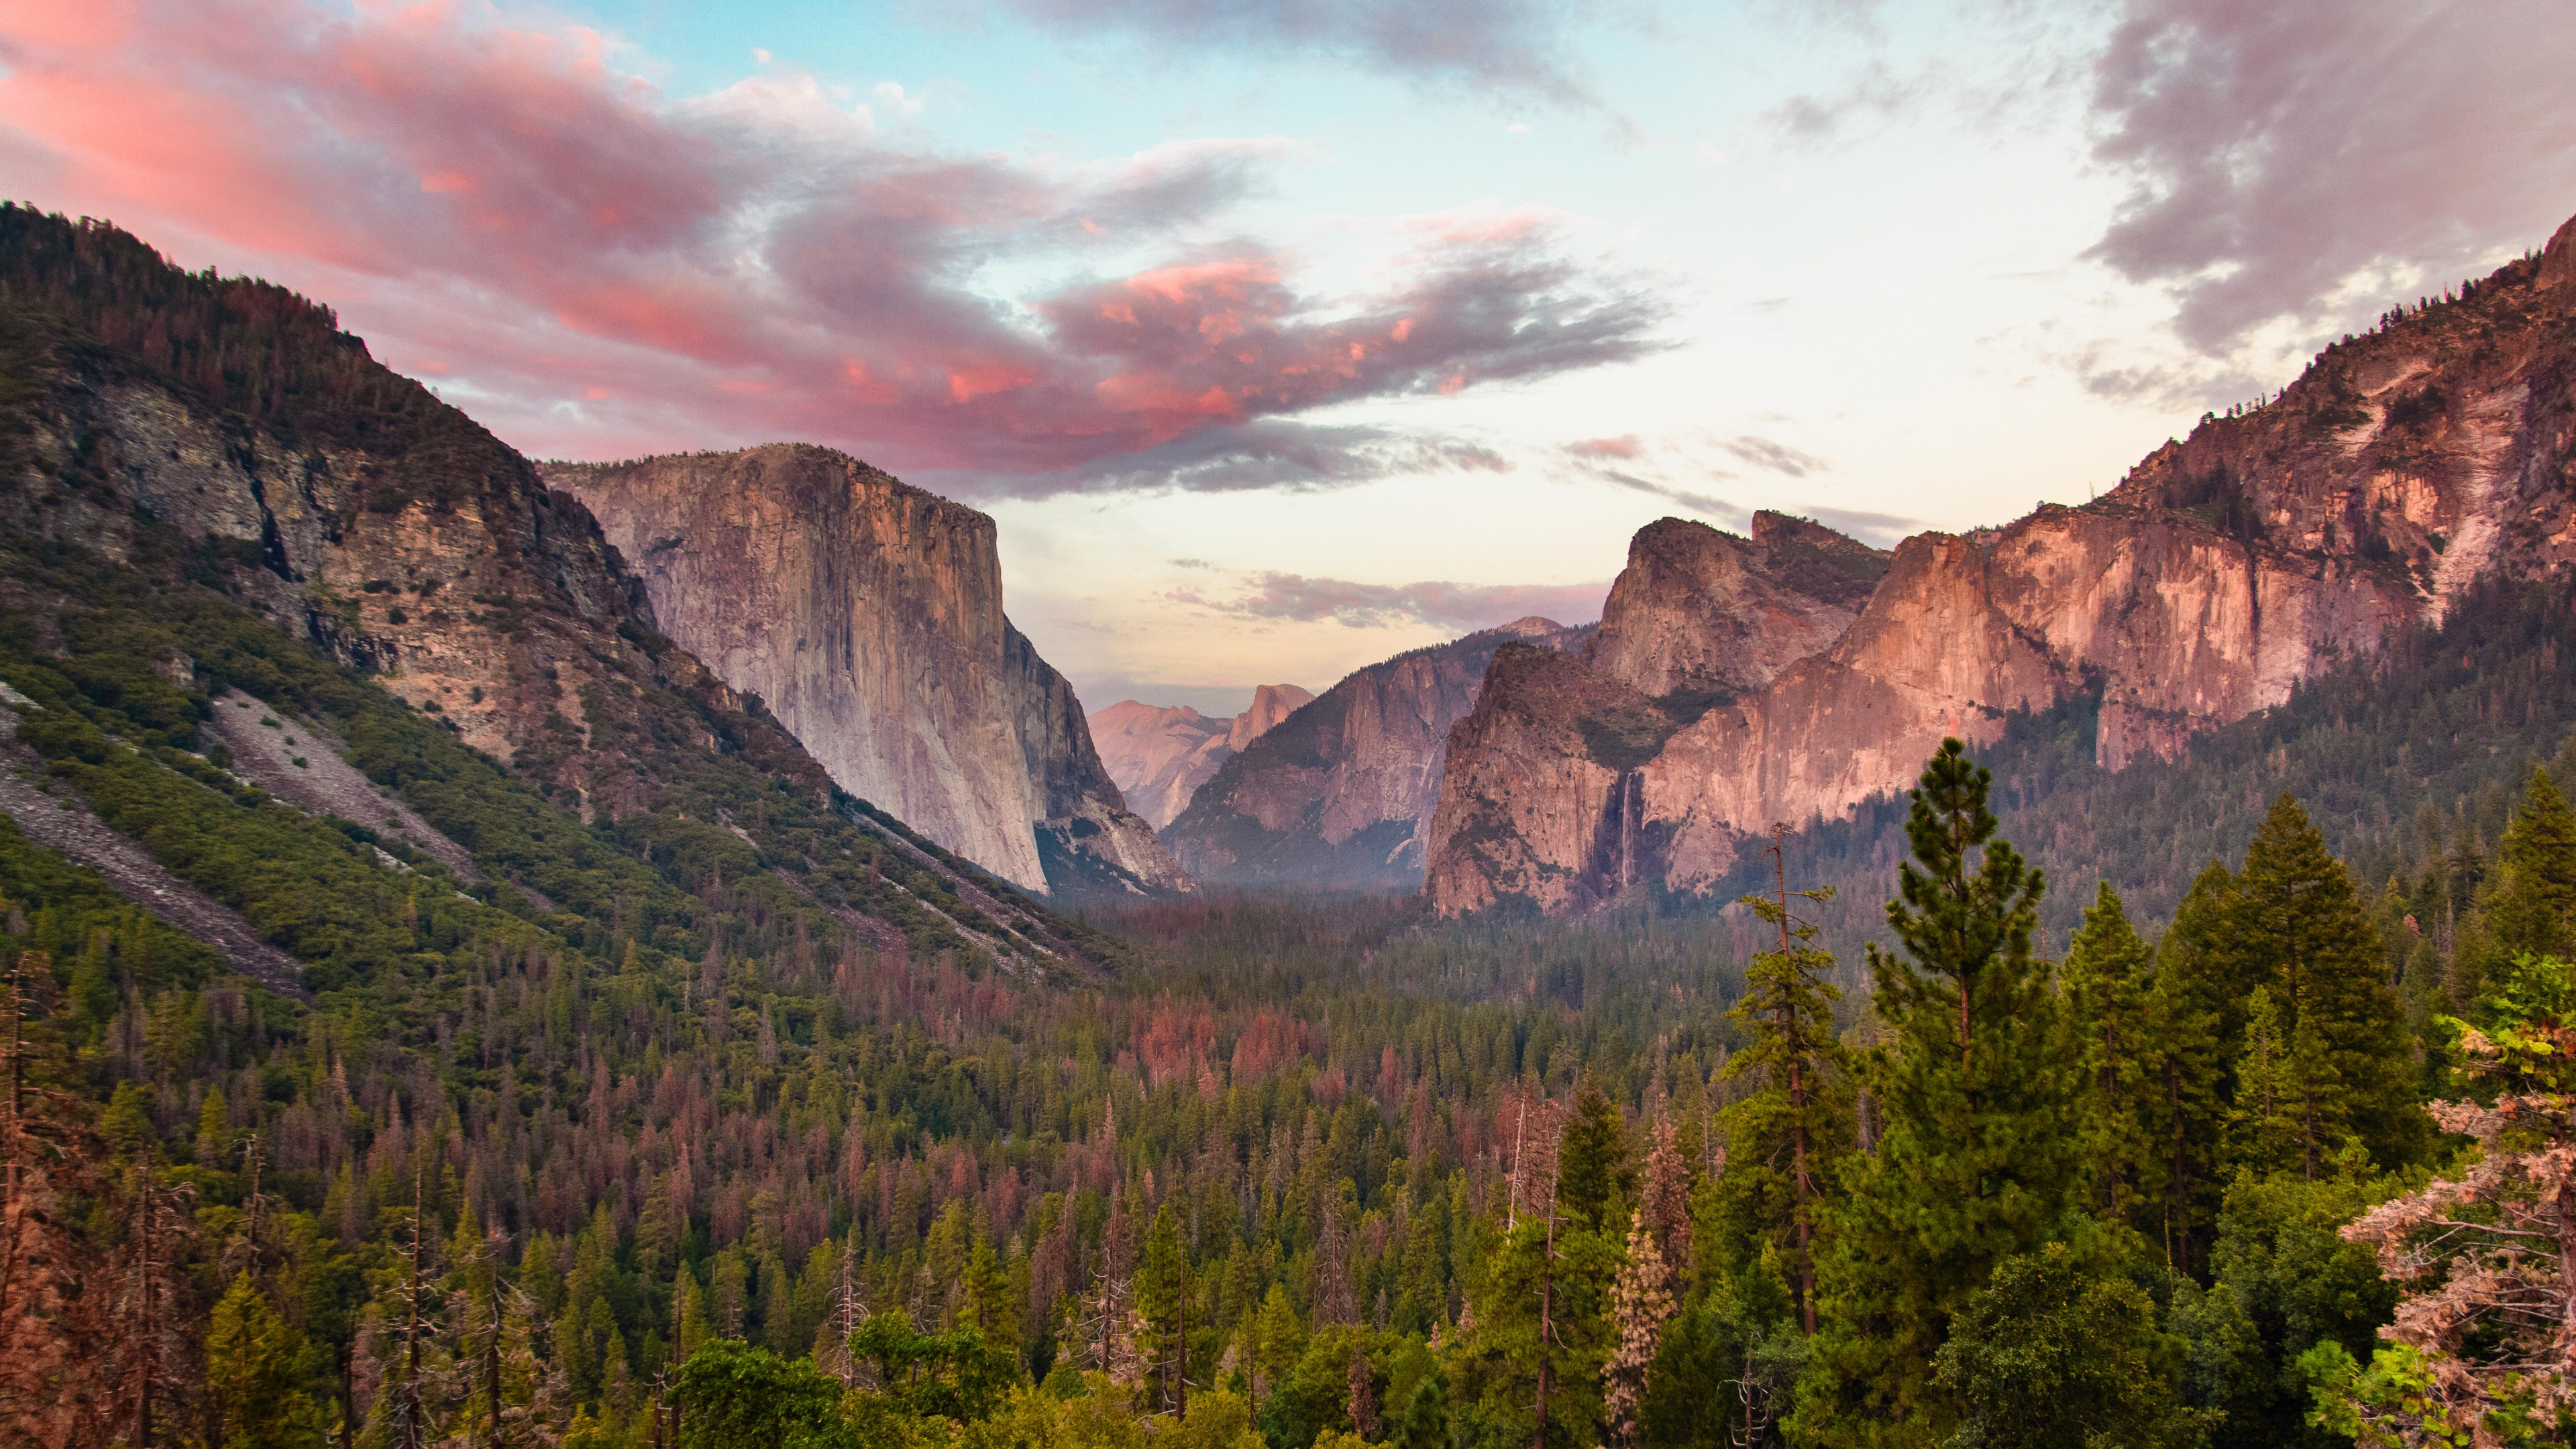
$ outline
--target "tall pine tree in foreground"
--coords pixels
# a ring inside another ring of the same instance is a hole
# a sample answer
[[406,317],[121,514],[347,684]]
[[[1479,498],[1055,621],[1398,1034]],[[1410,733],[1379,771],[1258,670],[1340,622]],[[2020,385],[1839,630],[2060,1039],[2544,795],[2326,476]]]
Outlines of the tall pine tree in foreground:
[[1991,778],[1954,739],[1944,741],[1913,792],[1908,831],[1914,862],[1904,865],[1887,920],[1903,954],[1870,950],[1877,1006],[1887,1039],[1873,1052],[1867,1076],[1885,1119],[1878,1151],[1855,1165],[1823,1285],[1825,1318],[1793,1427],[1806,1440],[1840,1447],[1939,1444],[1959,1426],[1957,1396],[1933,1379],[1934,1358],[1958,1313],[2002,1260],[2029,1251],[2060,1231],[2079,1177],[2071,1108],[2076,1083],[2049,969],[2032,951],[2043,878],[2000,838],[1988,801]]

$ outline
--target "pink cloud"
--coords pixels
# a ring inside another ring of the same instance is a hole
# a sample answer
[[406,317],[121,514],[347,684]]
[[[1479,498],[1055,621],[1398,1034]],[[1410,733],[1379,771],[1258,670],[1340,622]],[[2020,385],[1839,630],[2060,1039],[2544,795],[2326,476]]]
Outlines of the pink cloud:
[[1476,449],[1295,422],[1296,413],[1357,399],[1437,393],[1625,361],[1653,350],[1666,303],[1636,280],[1575,267],[1556,251],[1554,223],[1534,212],[1451,230],[1402,257],[1384,296],[1313,296],[1285,257],[1251,241],[1031,297],[998,298],[978,281],[988,261],[1038,259],[1075,276],[1104,234],[1144,235],[1221,220],[1277,146],[1197,141],[1071,170],[892,149],[805,79],[766,74],[714,96],[676,101],[611,66],[595,32],[508,28],[456,2],[323,8],[307,0],[102,0],[68,19],[55,6],[0,0],[0,153],[42,178],[30,200],[111,218],[192,264],[256,271],[330,302],[398,369],[439,363],[478,392],[483,420],[531,452],[588,457],[802,436],[964,488],[1032,492],[1198,478],[1328,483],[1407,457],[1474,459]]
[[1577,457],[1635,459],[1642,455],[1643,447],[1637,435],[1630,434],[1617,437],[1583,440],[1567,445],[1567,451]]

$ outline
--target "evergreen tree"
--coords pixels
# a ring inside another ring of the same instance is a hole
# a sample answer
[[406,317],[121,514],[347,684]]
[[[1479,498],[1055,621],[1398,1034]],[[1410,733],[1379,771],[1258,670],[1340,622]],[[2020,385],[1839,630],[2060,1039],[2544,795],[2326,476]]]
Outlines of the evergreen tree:
[[2300,1168],[2305,1144],[2291,1046],[2269,988],[2258,987],[2250,996],[2244,1050],[2237,1069],[2235,1103],[2228,1120],[2228,1160],[2261,1175]]
[[2247,964],[2248,984],[2265,986],[2280,1017],[2283,1042],[2295,1053],[2305,1043],[2322,1056],[2300,1069],[2302,1166],[2312,1177],[2347,1126],[2382,1167],[2418,1162],[2432,1147],[2427,1121],[2418,1107],[2403,1008],[2391,984],[2380,943],[2348,875],[2294,798],[2279,796],[2249,847],[2244,869],[2237,875],[2229,922],[2233,948]]
[[238,1274],[208,1317],[205,1341],[206,1393],[221,1449],[288,1449],[292,1446],[318,1446],[322,1440],[313,1403],[301,1388],[300,1335],[277,1313],[246,1271]]
[[2230,1110],[2234,1044],[2241,1040],[2246,1005],[2225,931],[2234,881],[2224,866],[2213,860],[2195,880],[2157,948],[2148,1008],[2157,1058],[2153,1203],[2155,1221],[2141,1228],[2163,1242],[2167,1264],[2189,1275],[2205,1272],[2226,1183],[2221,1169]]
[[1746,992],[1729,1014],[1745,1031],[1749,1045],[1729,1059],[1724,1071],[1729,1078],[1759,1073],[1759,1090],[1729,1106],[1724,1117],[1729,1167],[1717,1184],[1729,1238],[1724,1257],[1739,1267],[1768,1247],[1777,1250],[1789,1267],[1805,1332],[1816,1331],[1816,1235],[1820,1201],[1854,1139],[1856,1127],[1848,1052],[1834,1031],[1833,1008],[1841,993],[1825,978],[1834,965],[1831,955],[1814,946],[1816,926],[1791,914],[1792,899],[1821,905],[1832,899],[1831,887],[1789,893],[1783,871],[1771,896],[1745,896],[1742,902],[1779,935],[1776,948],[1757,954],[1748,967]]
[[2140,1213],[2141,1202],[2159,1200],[2156,1142],[2161,1112],[2156,1091],[2165,1075],[2155,1011],[2150,952],[2129,924],[2122,902],[2109,883],[2103,881],[2065,960],[2066,1002],[2077,1038],[2082,1078],[2082,1144],[2091,1208],[2107,1222],[2134,1222],[2160,1215]]
[[1135,1282],[1135,1301],[1142,1328],[1137,1345],[1158,1412],[1177,1410],[1182,1393],[1184,1348],[1183,1326],[1184,1300],[1187,1290],[1187,1266],[1174,1207],[1168,1200],[1155,1215]]
[[1578,1092],[1573,1113],[1564,1126],[1557,1167],[1557,1205],[1570,1230],[1603,1233],[1615,1231],[1625,1214],[1620,1210],[1635,1187],[1635,1173],[1629,1159],[1619,1110],[1595,1082],[1587,1080]]
[[1937,1359],[1939,1377],[1966,1405],[1965,1421],[1951,1445],[1965,1449],[2200,1449],[2211,1418],[2177,1402],[2185,1343],[2157,1329],[2157,1304],[2139,1285],[2084,1258],[2063,1242],[1998,1264],[1992,1281],[1958,1315]]
[[1885,1121],[1877,1152],[1856,1165],[1822,1286],[1826,1323],[1795,1414],[1795,1432],[1831,1446],[1930,1445],[1956,1429],[1960,1410],[1954,1393],[1932,1381],[1933,1358],[1955,1316],[1982,1287],[1996,1262],[2035,1249],[2059,1228],[2075,1194],[2078,1159],[2070,1119],[2076,1087],[2048,968],[2031,949],[2044,880],[2001,838],[1987,801],[1992,779],[1955,739],[1944,741],[1914,790],[1908,831],[1913,852],[1886,916],[1903,954],[1871,950],[1876,1009],[1888,1041],[1874,1052],[1868,1075]]
[[1272,1283],[1257,1311],[1246,1316],[1244,1356],[1249,1400],[1256,1420],[1264,1387],[1278,1384],[1303,1353],[1305,1334],[1284,1286]]
[[1623,1261],[1616,1208],[1628,1173],[1617,1110],[1595,1084],[1586,1084],[1558,1139],[1532,1143],[1528,1155],[1538,1166],[1520,1188],[1538,1201],[1505,1236],[1486,1277],[1462,1368],[1479,1417],[1497,1443],[1586,1445],[1598,1442],[1602,1430],[1605,1370],[1616,1343],[1609,1316],[1615,1281]]
[[2544,769],[2535,769],[2500,843],[2497,878],[2483,912],[2499,967],[2520,955],[2561,956],[2576,954],[2576,883],[2576,814]]

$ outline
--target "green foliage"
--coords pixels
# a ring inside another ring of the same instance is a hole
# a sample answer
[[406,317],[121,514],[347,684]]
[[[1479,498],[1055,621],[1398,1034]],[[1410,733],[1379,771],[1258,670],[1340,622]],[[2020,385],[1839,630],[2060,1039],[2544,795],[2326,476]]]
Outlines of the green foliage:
[[768,1351],[731,1339],[718,1339],[704,1346],[680,1366],[672,1399],[680,1410],[682,1449],[795,1449],[799,1446],[843,1446],[861,1443],[839,1413],[842,1388],[803,1360],[787,1361]]
[[2228,921],[2238,955],[2247,961],[2238,978],[2264,989],[2280,1018],[2274,1052],[2285,1052],[2287,1104],[2274,1108],[2295,1116],[2300,1170],[2313,1178],[2350,1134],[2383,1166],[2420,1162],[2430,1151],[2429,1125],[2417,1106],[2401,1003],[2389,986],[2384,950],[2342,867],[2295,799],[2280,795],[2248,848],[2245,866],[2236,876]]
[[1790,899],[1822,906],[1834,896],[1829,888],[1743,898],[1756,917],[1779,932],[1779,947],[1756,954],[1747,969],[1746,993],[1728,1015],[1749,1041],[1723,1069],[1728,1079],[1757,1074],[1758,1089],[1727,1107],[1723,1123],[1731,1169],[1720,1179],[1717,1251],[1721,1262],[1738,1271],[1767,1250],[1789,1263],[1808,1331],[1814,1330],[1816,1244],[1820,1200],[1855,1142],[1856,1122],[1850,1054],[1835,1034],[1833,1008],[1842,995],[1828,978],[1834,960],[1813,944],[1818,928],[1791,914]]
[[2082,1150],[2093,1212],[2113,1223],[2162,1217],[2153,1209],[2162,1197],[2157,1147],[2159,1121],[2172,1110],[2157,1091],[2171,1074],[2162,1058],[2167,1028],[2157,1018],[2151,955],[2130,924],[2118,894],[2104,881],[2072,942],[2063,968],[2067,1009],[2079,1046],[2082,1088]]
[[2141,1212],[2131,1219],[2140,1231],[2163,1246],[2168,1263],[2193,1276],[2204,1271],[2227,1179],[2222,1165],[2236,1043],[2241,1041],[2250,1000],[2226,924],[2234,880],[2224,866],[2212,861],[2196,878],[2155,952],[2155,976],[2148,1009],[2156,1039],[2155,1103],[2146,1114],[2152,1123],[2155,1168],[2151,1189],[2142,1181]]
[[315,1405],[304,1391],[300,1362],[301,1334],[280,1318],[246,1272],[239,1274],[209,1314],[205,1333],[206,1393],[223,1449],[294,1449],[298,1446],[318,1446],[324,1441]]
[[2397,1290],[2382,1279],[2372,1252],[2341,1237],[2338,1230],[2373,1205],[2405,1189],[2409,1179],[2340,1174],[2312,1181],[2292,1175],[2263,1179],[2244,1172],[2228,1190],[2212,1261],[2214,1280],[2205,1291],[2192,1287],[2177,1292],[2172,1326],[2192,1343],[2187,1393],[2193,1406],[2224,1412],[2211,1442],[2220,1449],[2333,1444],[2337,1442],[2307,1425],[2308,1379],[2299,1361],[2320,1343],[2333,1342],[2352,1355],[2367,1356],[2396,1305]]
[[2576,814],[2544,769],[2534,769],[2523,798],[2502,835],[2498,877],[2484,909],[2495,947],[2505,955],[2576,956],[2576,867]]
[[852,1355],[873,1367],[877,1389],[862,1392],[862,1399],[902,1417],[971,1420],[988,1416],[1017,1378],[1016,1358],[1006,1349],[989,1343],[981,1331],[968,1327],[932,1334],[919,1333],[906,1313],[889,1311],[872,1315],[849,1339]]
[[1886,1120],[1876,1153],[1854,1164],[1848,1200],[1838,1209],[1824,1289],[1828,1322],[1815,1350],[1817,1371],[1804,1386],[1796,1423],[1800,1434],[1833,1444],[1929,1443],[1953,1431],[1959,1419],[1957,1398],[1932,1380],[1933,1360],[1950,1324],[1999,1261],[2038,1248],[2073,1205],[2077,1144],[2068,1118],[2076,1084],[2048,968],[2033,953],[2033,935],[2044,882],[1997,833],[1998,822],[1987,804],[1992,777],[1947,740],[1923,773],[1909,829],[1916,862],[1905,865],[1887,919],[1904,955],[1871,949],[1877,1011],[1889,1039],[1873,1055],[1867,1078]]
[[2049,1243],[2038,1252],[2005,1260],[1959,1314],[1936,1359],[1936,1376],[1964,1405],[1962,1424],[1950,1443],[1960,1449],[2084,1449],[2115,1444],[2125,1449],[2191,1449],[2203,1443],[2212,1416],[2179,1406],[2173,1391],[2185,1345],[2157,1329],[2158,1305],[2139,1285],[2098,1263],[2087,1263],[2065,1243]]

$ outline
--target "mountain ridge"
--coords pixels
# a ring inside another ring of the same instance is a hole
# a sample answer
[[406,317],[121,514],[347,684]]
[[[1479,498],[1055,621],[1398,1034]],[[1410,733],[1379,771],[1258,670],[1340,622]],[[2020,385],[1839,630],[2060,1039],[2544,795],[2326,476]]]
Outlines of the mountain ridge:
[[[1442,829],[1427,876],[1433,910],[1454,915],[1518,898],[1555,910],[1600,902],[1566,883],[1610,878],[1607,839],[1643,843],[1655,882],[1685,894],[1721,885],[1749,837],[1776,821],[1831,819],[1904,784],[1943,735],[1991,742],[2012,713],[2042,712],[2092,691],[2101,696],[2095,758],[2105,768],[2176,753],[2193,736],[2279,702],[2326,662],[2373,650],[2399,626],[2433,620],[2478,578],[2552,575],[2576,560],[2576,424],[2576,220],[2542,251],[2326,350],[2279,396],[2155,449],[2112,490],[2080,509],[2048,504],[1997,530],[1906,539],[1845,633],[1746,696],[1714,706],[1608,781],[1561,779],[1564,749],[1490,731],[1453,738]],[[1606,823],[1615,809],[1635,818],[1611,830],[1522,832],[1514,818],[1585,815]]]

